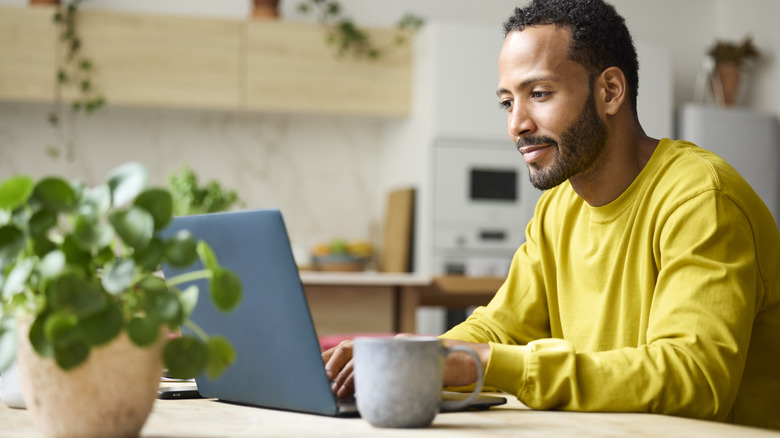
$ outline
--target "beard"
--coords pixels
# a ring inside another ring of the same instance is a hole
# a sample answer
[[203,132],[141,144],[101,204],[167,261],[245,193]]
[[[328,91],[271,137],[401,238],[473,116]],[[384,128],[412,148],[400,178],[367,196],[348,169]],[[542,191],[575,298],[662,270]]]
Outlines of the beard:
[[534,163],[529,163],[529,175],[531,184],[538,189],[547,190],[557,186],[570,178],[591,168],[605,149],[608,136],[608,131],[605,123],[600,119],[596,110],[594,94],[592,89],[582,110],[575,120],[561,133],[559,142],[548,136],[536,136],[521,138],[517,143],[518,149],[524,146],[532,145],[549,144],[553,145],[557,152],[552,163],[546,169]]

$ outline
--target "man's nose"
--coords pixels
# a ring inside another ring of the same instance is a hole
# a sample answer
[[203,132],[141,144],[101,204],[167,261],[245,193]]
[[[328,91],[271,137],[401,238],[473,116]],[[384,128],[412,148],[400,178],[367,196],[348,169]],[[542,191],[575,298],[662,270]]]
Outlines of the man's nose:
[[517,104],[508,115],[508,128],[510,137],[514,139],[515,141],[522,136],[532,133],[536,128],[534,121],[527,109]]

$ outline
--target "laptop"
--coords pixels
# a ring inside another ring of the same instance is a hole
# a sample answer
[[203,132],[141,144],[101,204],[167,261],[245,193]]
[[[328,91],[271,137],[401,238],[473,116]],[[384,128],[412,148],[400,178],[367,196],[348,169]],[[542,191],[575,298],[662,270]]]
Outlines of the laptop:
[[[209,334],[219,334],[230,340],[236,350],[237,360],[218,379],[210,380],[205,375],[196,378],[198,391],[204,397],[248,405],[331,416],[353,416],[358,414],[354,399],[340,400],[335,397],[324,369],[320,347],[281,213],[275,209],[267,209],[177,217],[163,232],[167,236],[186,228],[198,239],[208,242],[221,265],[234,271],[242,281],[243,297],[239,307],[225,314],[215,308],[208,295],[208,286],[205,280],[195,281],[200,290],[199,301],[189,318]],[[483,409],[506,402],[505,398],[482,396],[473,407]],[[203,267],[199,262],[190,268],[181,269],[163,265],[162,269],[166,278]],[[183,326],[183,333],[191,333]]]

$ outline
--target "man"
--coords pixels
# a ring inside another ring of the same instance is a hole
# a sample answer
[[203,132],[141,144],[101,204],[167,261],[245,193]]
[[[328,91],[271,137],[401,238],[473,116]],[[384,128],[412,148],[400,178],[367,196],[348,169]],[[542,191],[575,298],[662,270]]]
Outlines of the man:
[[[443,335],[447,343],[463,343],[478,352],[485,368],[485,385],[514,394],[530,408],[584,411],[649,412],[780,428],[780,233],[768,209],[735,170],[715,155],[686,142],[647,137],[638,121],[636,107],[638,85],[636,53],[624,21],[611,6],[599,0],[535,0],[527,8],[517,10],[505,25],[506,36],[499,58],[498,100],[508,113],[509,134],[528,165],[532,184],[546,191],[538,203],[524,242],[514,257],[508,277],[488,306],[477,309],[467,320]],[[337,394],[351,392],[351,344],[347,343],[322,354]],[[451,386],[467,386],[476,380],[476,366],[463,355],[448,359],[444,382]]]

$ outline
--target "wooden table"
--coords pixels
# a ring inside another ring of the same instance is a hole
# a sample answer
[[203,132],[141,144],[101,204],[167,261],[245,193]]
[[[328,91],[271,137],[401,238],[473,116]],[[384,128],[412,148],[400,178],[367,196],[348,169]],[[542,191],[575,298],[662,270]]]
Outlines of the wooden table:
[[[421,436],[444,437],[524,437],[587,438],[591,437],[640,438],[645,437],[728,438],[780,437],[780,433],[765,430],[704,421],[648,414],[575,413],[529,410],[512,396],[507,405],[483,411],[439,414],[429,429],[376,429],[360,418],[334,418],[265,409],[229,404],[212,400],[157,400],[151,415],[142,431],[144,437],[346,437],[414,437]],[[39,437],[26,410],[10,409],[0,402],[0,437]]]
[[307,297],[316,329],[320,336],[344,333],[416,332],[416,311],[419,306],[443,306],[449,308],[460,308],[487,304],[503,281],[502,278],[481,278],[457,276],[445,276],[433,277],[411,274],[375,273],[342,273],[302,271],[300,275]]

